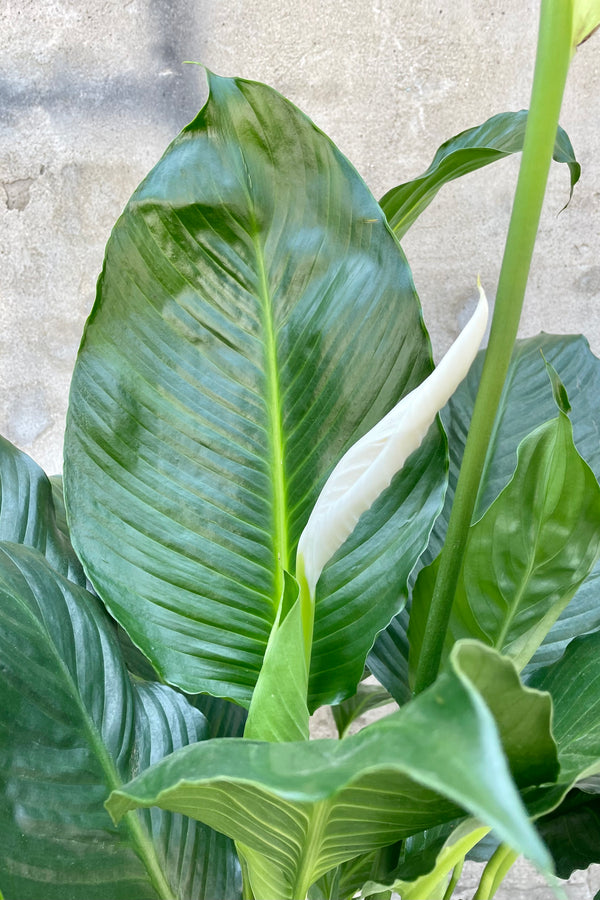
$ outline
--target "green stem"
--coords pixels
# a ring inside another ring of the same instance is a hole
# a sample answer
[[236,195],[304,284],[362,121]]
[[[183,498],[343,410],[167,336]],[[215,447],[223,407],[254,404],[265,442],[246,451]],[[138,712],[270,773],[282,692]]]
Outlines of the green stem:
[[506,875],[518,857],[519,854],[502,843],[496,850],[489,860],[482,874],[478,888],[472,900],[492,900],[495,894]]
[[444,896],[442,900],[451,900],[455,888],[461,876],[464,865],[464,857],[454,868]]
[[499,281],[489,342],[452,508],[446,540],[443,548],[415,682],[415,694],[434,682],[437,675],[470,525],[494,422],[517,333],[556,135],[561,104],[571,56],[572,4],[563,0],[542,0],[535,71],[521,164]]
[[[466,854],[491,830],[486,826],[481,826],[470,831],[458,838],[455,843],[445,848],[437,859],[434,867],[431,871],[409,883],[404,883],[400,888],[399,892],[404,900],[422,900],[438,894],[441,885],[452,871],[450,883],[453,881],[457,868],[462,866]],[[448,892],[449,884],[445,892],[445,897],[450,896]]]

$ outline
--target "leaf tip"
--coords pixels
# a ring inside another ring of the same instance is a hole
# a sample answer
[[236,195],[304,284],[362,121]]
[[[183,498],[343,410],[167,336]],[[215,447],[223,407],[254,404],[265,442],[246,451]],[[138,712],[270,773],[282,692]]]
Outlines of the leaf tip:
[[134,806],[129,802],[129,798],[122,792],[117,790],[113,790],[105,802],[104,805],[111,818],[114,825],[117,826],[123,817]]

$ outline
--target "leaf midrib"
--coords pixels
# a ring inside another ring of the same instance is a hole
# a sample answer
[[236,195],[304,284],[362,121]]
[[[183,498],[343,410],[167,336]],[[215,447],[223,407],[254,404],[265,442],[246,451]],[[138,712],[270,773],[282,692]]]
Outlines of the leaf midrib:
[[275,575],[273,605],[277,607],[283,592],[283,571],[289,569],[289,541],[287,517],[287,495],[284,466],[284,449],[285,445],[282,420],[282,404],[279,377],[277,345],[274,323],[272,296],[269,287],[263,248],[258,236],[258,229],[253,221],[253,240],[256,257],[259,280],[259,299],[261,304],[264,339],[267,397],[268,432],[271,455],[270,473],[273,487],[273,549],[275,565]]
[[314,874],[321,851],[325,829],[328,823],[332,804],[331,800],[314,803],[313,812],[309,817],[309,824],[307,830],[307,838],[302,849],[302,853],[297,867],[296,878],[293,890],[293,896],[304,899],[314,881]]

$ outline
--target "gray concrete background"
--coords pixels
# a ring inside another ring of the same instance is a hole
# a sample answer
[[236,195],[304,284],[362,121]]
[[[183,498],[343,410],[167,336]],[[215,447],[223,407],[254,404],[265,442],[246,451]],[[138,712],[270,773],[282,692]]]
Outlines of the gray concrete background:
[[[378,197],[394,185],[422,173],[441,141],[502,111],[528,106],[539,5],[535,0],[308,0],[303,4],[271,0],[0,0],[0,432],[28,452],[51,474],[60,470],[69,381],[83,324],[93,302],[96,281],[109,231],[132,191],[181,128],[196,114],[206,95],[202,69],[182,63],[194,59],[219,73],[266,81],[291,99],[337,142]],[[600,353],[600,36],[581,48],[572,66],[562,118],[584,170],[571,205],[559,216],[569,194],[565,167],[553,168],[521,333],[584,331]],[[437,356],[448,346],[474,304],[477,273],[493,299],[518,163],[513,159],[448,186],[404,240]],[[536,881],[511,887],[509,897],[549,897],[548,889]],[[570,896],[582,900],[592,896],[590,884],[576,876]]]

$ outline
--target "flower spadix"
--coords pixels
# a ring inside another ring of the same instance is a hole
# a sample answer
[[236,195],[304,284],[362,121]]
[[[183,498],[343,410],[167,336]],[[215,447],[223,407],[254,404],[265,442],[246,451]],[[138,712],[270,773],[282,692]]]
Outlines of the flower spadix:
[[303,571],[310,594],[314,596],[315,587],[325,565],[353,531],[362,513],[368,510],[402,467],[410,454],[420,446],[437,413],[447,402],[470,368],[485,332],[488,318],[488,305],[484,291],[479,284],[480,298],[474,314],[434,371],[414,390],[401,399],[397,405],[349,449],[336,466],[322,489],[299,541],[297,567],[298,572]]

